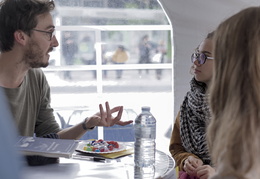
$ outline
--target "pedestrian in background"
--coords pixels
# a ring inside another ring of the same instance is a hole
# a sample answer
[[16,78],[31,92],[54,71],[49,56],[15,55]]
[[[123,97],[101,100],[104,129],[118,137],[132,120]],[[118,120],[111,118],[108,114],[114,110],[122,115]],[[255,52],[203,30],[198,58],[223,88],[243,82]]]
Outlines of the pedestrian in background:
[[[63,56],[65,60],[65,64],[68,65],[73,65],[74,63],[75,54],[78,52],[78,46],[76,42],[75,41],[74,37],[73,37],[71,32],[64,32],[64,34],[62,42],[62,50]],[[64,74],[64,79],[72,80],[71,72],[69,71],[65,71]]]
[[[128,59],[129,58],[129,54],[128,53],[123,45],[119,45],[117,49],[113,55],[112,58],[112,62],[115,64],[125,64],[125,63]],[[121,79],[123,71],[122,69],[118,69],[120,70],[116,70],[116,77],[117,79]]]
[[[165,45],[164,41],[162,41],[164,40],[160,41],[156,49],[155,54],[152,58],[152,63],[159,64],[164,63],[166,52],[167,51]],[[156,77],[159,81],[161,79],[162,73],[162,69],[157,69],[155,70],[156,72]]]
[[[149,37],[148,35],[144,35],[141,39],[141,40],[138,47],[139,47],[139,64],[146,64],[151,63],[150,54],[150,50],[151,52],[152,47],[149,41]],[[150,73],[149,72],[148,68],[147,70],[146,68],[146,74]],[[142,72],[142,71],[140,68],[139,73],[140,76]]]

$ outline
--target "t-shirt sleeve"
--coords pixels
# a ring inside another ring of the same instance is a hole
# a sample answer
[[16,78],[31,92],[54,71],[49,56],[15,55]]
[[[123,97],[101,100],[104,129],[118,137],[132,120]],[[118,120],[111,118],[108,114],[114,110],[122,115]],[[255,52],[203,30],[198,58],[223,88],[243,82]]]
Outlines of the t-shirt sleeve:
[[54,112],[52,107],[51,106],[50,101],[51,103],[50,92],[50,87],[44,74],[41,69],[37,77],[39,80],[40,99],[40,105],[36,122],[35,130],[36,136],[42,136],[51,133],[56,133],[60,131],[61,130],[59,126],[59,125],[55,119],[53,112]]

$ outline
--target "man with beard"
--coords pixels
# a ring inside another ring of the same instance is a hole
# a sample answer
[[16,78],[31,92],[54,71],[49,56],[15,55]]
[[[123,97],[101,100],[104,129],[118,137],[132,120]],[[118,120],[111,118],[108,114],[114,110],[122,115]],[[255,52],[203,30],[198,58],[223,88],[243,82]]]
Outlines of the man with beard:
[[[122,115],[123,107],[119,106],[110,109],[108,102],[106,102],[105,111],[100,103],[99,108],[101,110],[92,116],[88,117],[82,122],[70,128],[61,130],[53,115],[53,110],[50,105],[50,88],[44,74],[40,68],[48,66],[49,60],[49,54],[53,49],[59,45],[54,33],[55,29],[51,13],[55,6],[54,2],[49,0],[3,0],[0,4],[0,55],[0,86],[3,87],[8,98],[11,110],[19,131],[20,135],[29,136],[43,136],[52,133],[57,133],[60,139],[78,139],[87,131],[97,126],[113,126],[114,124],[123,125],[129,124],[133,121],[120,121]],[[113,113],[118,113],[114,118],[112,115]]]

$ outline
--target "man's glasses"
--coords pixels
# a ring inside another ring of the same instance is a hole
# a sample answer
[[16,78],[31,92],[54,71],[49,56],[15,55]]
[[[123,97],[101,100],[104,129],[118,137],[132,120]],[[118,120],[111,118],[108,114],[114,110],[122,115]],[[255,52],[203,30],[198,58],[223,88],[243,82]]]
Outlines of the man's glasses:
[[35,29],[31,29],[38,32],[46,33],[49,37],[50,42],[51,41],[55,34],[55,30],[51,32],[50,31],[46,31]]
[[192,54],[191,57],[191,62],[193,63],[197,60],[200,65],[204,64],[205,63],[207,59],[209,59],[213,60],[214,58],[213,57],[209,57],[203,53],[196,52]]

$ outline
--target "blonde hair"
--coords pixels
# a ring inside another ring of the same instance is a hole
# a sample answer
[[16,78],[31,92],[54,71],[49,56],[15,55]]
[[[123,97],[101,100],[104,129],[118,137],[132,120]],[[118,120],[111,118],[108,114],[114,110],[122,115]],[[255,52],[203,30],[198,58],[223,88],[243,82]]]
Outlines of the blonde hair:
[[238,178],[246,178],[247,173],[255,169],[256,164],[259,164],[260,152],[260,7],[249,7],[232,16],[220,24],[215,32],[213,40],[214,46],[214,62],[213,77],[210,89],[210,104],[212,115],[212,119],[208,127],[207,135],[213,163],[216,164],[220,176],[235,176]]

